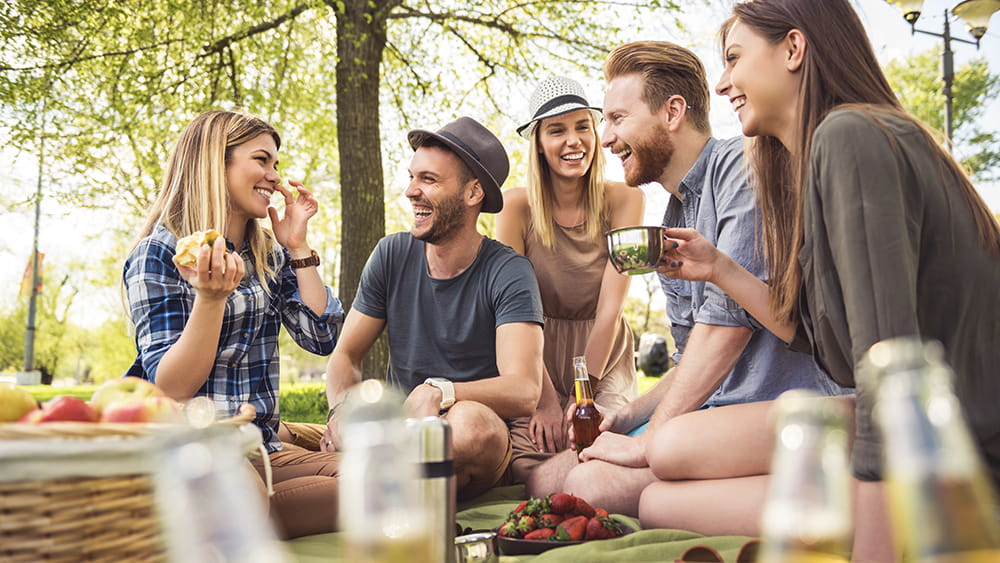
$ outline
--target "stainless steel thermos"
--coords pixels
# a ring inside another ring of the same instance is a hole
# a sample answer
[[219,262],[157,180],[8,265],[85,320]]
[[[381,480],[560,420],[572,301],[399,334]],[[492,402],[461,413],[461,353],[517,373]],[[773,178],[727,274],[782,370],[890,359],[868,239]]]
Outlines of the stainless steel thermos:
[[455,539],[456,515],[456,483],[452,439],[452,431],[448,422],[443,418],[431,416],[429,417],[407,419],[407,426],[417,445],[420,491],[430,523],[430,531],[433,547],[432,560],[447,563],[455,563],[456,559]]

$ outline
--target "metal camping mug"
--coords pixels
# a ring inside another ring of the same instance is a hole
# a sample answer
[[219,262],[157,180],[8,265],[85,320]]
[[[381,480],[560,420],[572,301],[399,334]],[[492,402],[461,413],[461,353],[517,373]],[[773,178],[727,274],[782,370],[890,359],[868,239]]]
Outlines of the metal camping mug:
[[416,419],[412,418],[406,419],[411,436],[417,443],[418,465],[422,474],[419,485],[420,493],[430,520],[429,529],[433,545],[431,560],[446,563],[455,563],[456,557],[455,539],[456,517],[456,481],[453,455],[452,432],[447,420],[434,416]]

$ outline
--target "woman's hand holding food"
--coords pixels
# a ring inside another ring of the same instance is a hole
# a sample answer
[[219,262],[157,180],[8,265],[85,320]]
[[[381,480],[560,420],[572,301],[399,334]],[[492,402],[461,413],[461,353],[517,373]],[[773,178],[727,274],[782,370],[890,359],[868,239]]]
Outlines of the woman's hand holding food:
[[[224,302],[241,282],[245,271],[245,263],[238,254],[227,252],[225,237],[217,236],[211,244],[202,244],[198,250],[195,265],[186,265],[191,262],[181,254],[175,254],[173,260],[183,278],[195,288],[198,297]],[[178,244],[182,245],[183,239]]]

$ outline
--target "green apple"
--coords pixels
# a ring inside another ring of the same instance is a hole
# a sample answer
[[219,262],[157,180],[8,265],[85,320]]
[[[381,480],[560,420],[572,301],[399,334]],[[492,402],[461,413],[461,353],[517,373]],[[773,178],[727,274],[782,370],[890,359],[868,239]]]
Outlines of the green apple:
[[39,407],[37,400],[32,395],[22,388],[10,382],[0,382],[0,422],[9,422],[18,420],[27,413]]
[[106,409],[114,403],[129,400],[166,396],[163,392],[151,382],[135,376],[127,376],[121,378],[108,380],[95,390],[91,398],[91,403],[99,415]]

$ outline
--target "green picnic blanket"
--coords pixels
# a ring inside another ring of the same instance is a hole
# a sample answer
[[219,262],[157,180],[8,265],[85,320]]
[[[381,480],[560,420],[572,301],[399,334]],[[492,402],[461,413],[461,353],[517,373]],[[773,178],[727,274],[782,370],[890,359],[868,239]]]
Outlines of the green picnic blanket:
[[[706,546],[715,550],[726,563],[735,562],[742,546],[754,538],[739,536],[720,536],[708,537],[682,530],[641,530],[637,519],[615,514],[615,518],[637,531],[620,538],[588,542],[556,548],[538,555],[500,556],[501,563],[536,562],[540,563],[559,562],[581,563],[596,562],[673,562],[689,552],[689,561],[712,561],[712,559],[692,559],[689,550],[697,546]],[[484,530],[496,528],[519,502],[527,497],[523,486],[496,488],[468,502],[460,503],[457,509],[457,521],[463,529]],[[299,538],[283,542],[289,554],[289,560],[296,563],[343,562],[342,540],[340,532]]]

